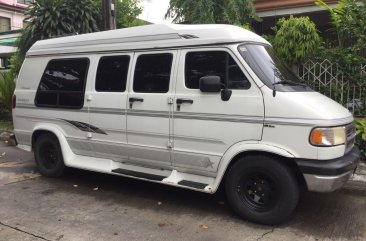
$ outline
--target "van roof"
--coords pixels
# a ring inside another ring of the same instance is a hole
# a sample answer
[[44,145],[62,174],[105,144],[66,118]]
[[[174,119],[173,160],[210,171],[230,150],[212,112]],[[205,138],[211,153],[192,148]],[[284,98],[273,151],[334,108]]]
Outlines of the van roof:
[[70,54],[80,53],[133,50],[146,49],[155,49],[181,47],[189,46],[210,45],[241,42],[255,42],[269,44],[266,40],[254,33],[239,27],[230,25],[209,24],[203,25],[158,24],[121,29],[70,36],[38,41],[34,44],[28,52],[26,56],[45,55]]

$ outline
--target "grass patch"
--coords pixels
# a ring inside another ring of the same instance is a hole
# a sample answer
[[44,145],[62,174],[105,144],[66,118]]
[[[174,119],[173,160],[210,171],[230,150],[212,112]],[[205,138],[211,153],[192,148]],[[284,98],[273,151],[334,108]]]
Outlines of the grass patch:
[[0,132],[5,131],[9,131],[13,130],[13,125],[12,121],[8,120],[0,120]]

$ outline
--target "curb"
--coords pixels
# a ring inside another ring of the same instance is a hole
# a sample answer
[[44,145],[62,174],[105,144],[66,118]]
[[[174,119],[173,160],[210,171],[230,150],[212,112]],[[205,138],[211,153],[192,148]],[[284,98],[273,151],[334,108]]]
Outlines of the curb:
[[356,172],[344,186],[343,188],[346,189],[362,191],[366,191],[366,175],[358,174]]

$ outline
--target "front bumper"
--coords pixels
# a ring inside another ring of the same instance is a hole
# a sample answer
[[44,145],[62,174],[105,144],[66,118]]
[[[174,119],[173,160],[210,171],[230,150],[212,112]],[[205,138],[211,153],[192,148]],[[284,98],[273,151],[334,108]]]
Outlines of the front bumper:
[[357,166],[359,159],[360,153],[357,147],[353,147],[353,149],[345,155],[339,158],[328,160],[320,160],[298,159],[295,160],[300,170],[303,174],[309,191],[322,192],[330,192],[340,188],[347,182],[353,173]]

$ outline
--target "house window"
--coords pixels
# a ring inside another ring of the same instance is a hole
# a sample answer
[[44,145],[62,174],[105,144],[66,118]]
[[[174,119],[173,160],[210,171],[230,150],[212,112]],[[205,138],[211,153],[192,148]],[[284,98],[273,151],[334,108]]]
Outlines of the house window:
[[0,17],[0,32],[8,31],[11,30],[11,25],[10,18]]
[[23,4],[28,4],[34,2],[34,0],[17,0],[18,3]]
[[10,65],[9,67],[10,63],[9,58],[0,58],[0,69],[9,69]]
[[35,103],[37,107],[71,108],[76,109],[81,109],[84,103],[85,85],[89,63],[89,59],[85,58],[79,58],[77,59],[56,59],[49,62],[42,77],[37,91]]

